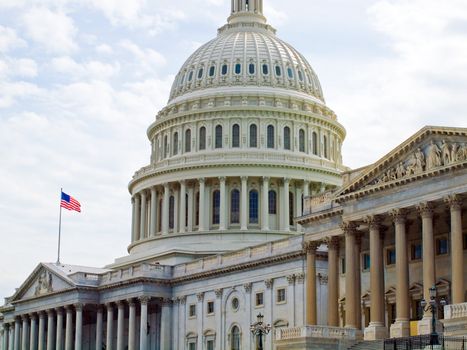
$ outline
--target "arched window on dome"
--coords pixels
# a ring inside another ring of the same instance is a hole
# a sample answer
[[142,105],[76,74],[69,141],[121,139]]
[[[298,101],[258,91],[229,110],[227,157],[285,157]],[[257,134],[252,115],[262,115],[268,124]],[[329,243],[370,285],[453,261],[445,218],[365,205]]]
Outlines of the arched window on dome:
[[232,128],[232,147],[235,148],[239,148],[240,146],[240,127],[238,124],[234,124]]
[[186,73],[184,73],[181,75],[180,84],[181,85],[183,85],[185,78]]
[[327,136],[324,136],[323,139],[323,150],[324,156],[327,160],[328,158],[328,141]]
[[195,225],[198,226],[199,226],[199,222],[200,222],[199,218],[200,208],[200,194],[198,191],[195,196]]
[[291,192],[289,192],[289,224],[291,227],[294,223],[294,194]]
[[299,132],[299,151],[301,152],[305,152],[305,131],[302,129],[300,129]]
[[216,67],[214,65],[210,67],[209,72],[209,77],[214,77],[215,73],[215,71]]
[[312,144],[313,150],[312,150],[314,155],[318,155],[318,136],[316,132],[313,132],[312,135]]
[[262,71],[263,75],[269,75],[269,66],[267,64],[263,64],[262,67]]
[[204,126],[200,128],[199,133],[199,150],[205,150],[206,148],[206,129]]
[[191,136],[191,129],[187,129],[185,132],[185,151],[186,153],[191,152],[191,141],[192,143]]
[[178,132],[175,132],[173,138],[173,155],[177,155],[178,153]]
[[250,75],[254,75],[255,73],[255,65],[254,63],[250,63],[249,66],[248,70]]
[[287,125],[284,129],[284,149],[286,150],[290,150],[291,148],[291,140],[290,129]]
[[169,153],[169,150],[168,137],[166,134],[164,137],[164,158],[167,158]]
[[212,224],[215,225],[219,225],[220,221],[220,192],[219,190],[215,190],[212,194]]
[[230,350],[239,350],[241,349],[240,345],[241,343],[241,339],[240,330],[238,326],[233,326],[231,332],[231,343]]
[[274,127],[273,125],[269,125],[267,128],[267,148],[271,148],[271,149],[275,148],[275,132]]
[[255,124],[251,124],[250,127],[249,143],[249,147],[253,148],[257,148],[258,146],[257,138],[258,140],[257,131],[257,125]]
[[228,74],[228,66],[227,64],[223,64],[221,70],[221,75],[225,76],[226,75]]
[[188,82],[191,82],[193,78],[193,71],[190,71],[188,77]]
[[277,77],[281,77],[282,73],[282,70],[280,66],[278,65],[276,65],[275,68],[275,73]]
[[268,210],[269,214],[273,215],[277,214],[277,195],[276,191],[272,190],[270,190],[268,194],[269,209]]
[[240,75],[242,71],[241,66],[241,64],[240,63],[236,63],[235,66],[235,67],[234,71],[236,75]]
[[257,224],[259,221],[259,198],[258,191],[256,190],[251,190],[249,194],[249,222],[252,224]]
[[287,74],[289,79],[293,79],[294,77],[294,73],[292,68],[290,67],[288,67],[287,70]]
[[175,208],[175,198],[174,196],[170,196],[169,201],[169,229],[174,229]]
[[303,82],[304,80],[303,74],[301,70],[298,70],[298,76],[300,81]]
[[232,224],[239,224],[240,222],[240,192],[238,189],[234,189],[231,193],[231,199],[230,214],[231,212],[230,220]]
[[198,73],[197,77],[199,80],[202,79],[204,73],[204,69],[202,68],[201,67],[198,71]]
[[218,149],[223,147],[222,132],[222,127],[221,125],[217,125],[215,129],[215,148]]

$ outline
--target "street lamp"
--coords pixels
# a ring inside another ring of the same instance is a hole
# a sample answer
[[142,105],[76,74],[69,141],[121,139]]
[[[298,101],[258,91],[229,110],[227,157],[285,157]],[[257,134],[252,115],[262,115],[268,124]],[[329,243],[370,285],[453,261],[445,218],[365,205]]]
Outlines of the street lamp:
[[263,350],[263,335],[267,335],[270,331],[271,327],[268,323],[267,325],[263,323],[264,316],[260,313],[257,317],[257,322],[256,322],[250,326],[250,329],[252,333],[256,338],[256,350]]
[[425,312],[430,311],[432,315],[432,331],[430,335],[430,345],[439,345],[439,338],[436,329],[436,314],[439,308],[445,306],[447,301],[443,298],[438,305],[436,298],[437,296],[436,287],[434,284],[429,290],[429,294],[430,298],[429,302],[423,299],[421,301],[421,305],[424,311]]

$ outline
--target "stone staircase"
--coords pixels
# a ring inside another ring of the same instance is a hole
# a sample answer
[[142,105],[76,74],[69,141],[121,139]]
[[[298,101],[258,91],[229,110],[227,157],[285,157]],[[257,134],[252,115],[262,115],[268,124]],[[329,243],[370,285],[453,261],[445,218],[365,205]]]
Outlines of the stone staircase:
[[384,341],[380,340],[376,340],[378,341],[361,341],[348,348],[348,350],[384,350]]

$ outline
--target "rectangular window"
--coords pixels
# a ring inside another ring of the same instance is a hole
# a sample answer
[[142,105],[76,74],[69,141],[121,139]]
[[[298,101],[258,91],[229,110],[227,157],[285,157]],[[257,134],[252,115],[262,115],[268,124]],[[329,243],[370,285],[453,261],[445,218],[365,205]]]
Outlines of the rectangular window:
[[389,265],[394,265],[396,262],[396,252],[394,248],[390,248],[392,249],[387,249],[387,253],[386,260],[387,258],[386,264]]
[[260,293],[256,293],[256,306],[263,306],[264,304],[264,296],[263,292],[258,292]]
[[213,301],[209,301],[207,304],[207,314],[210,315],[214,314],[214,303]]
[[214,340],[208,340],[207,343],[207,350],[214,350]]
[[196,306],[197,305],[193,304],[189,306],[189,317],[196,317]]
[[422,258],[423,251],[422,250],[422,244],[420,243],[413,243],[411,247],[411,260],[421,260]]
[[448,254],[448,239],[444,237],[436,240],[436,249],[437,255],[443,255]]
[[277,303],[284,303],[286,300],[286,289],[284,288],[282,288],[277,290]]
[[189,350],[196,350],[196,343],[192,342],[190,342],[189,345]]
[[362,260],[363,270],[366,271],[370,269],[370,262],[371,264],[370,258],[370,254],[366,253],[364,253],[362,257]]

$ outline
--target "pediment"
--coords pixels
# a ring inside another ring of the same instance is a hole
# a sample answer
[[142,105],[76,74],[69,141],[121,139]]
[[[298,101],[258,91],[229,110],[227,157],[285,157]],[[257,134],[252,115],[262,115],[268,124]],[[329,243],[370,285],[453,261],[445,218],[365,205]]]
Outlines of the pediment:
[[339,202],[348,198],[353,198],[397,185],[408,183],[418,179],[441,174],[453,168],[467,167],[467,128],[456,128],[434,127],[429,126],[422,129],[382,158],[367,168],[358,176],[336,193]]
[[27,299],[35,298],[70,289],[75,287],[74,283],[68,278],[59,274],[59,273],[46,264],[41,263],[36,268],[16,292],[11,299],[12,303]]

